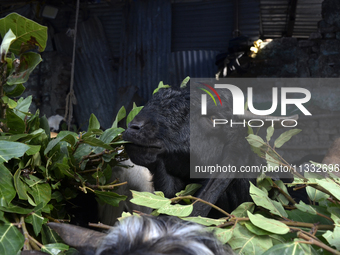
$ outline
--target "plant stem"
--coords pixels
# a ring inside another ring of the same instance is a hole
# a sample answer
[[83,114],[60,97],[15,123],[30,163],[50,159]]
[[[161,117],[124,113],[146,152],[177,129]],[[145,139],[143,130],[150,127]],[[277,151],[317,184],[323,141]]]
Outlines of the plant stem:
[[293,205],[296,204],[295,200],[288,194],[283,190],[274,182],[273,183],[273,187],[277,189],[278,189],[278,191],[286,197]]
[[24,243],[23,250],[31,250],[30,241],[29,236],[30,236],[28,232],[25,224],[24,218],[22,215],[20,218],[20,225],[22,229],[23,234],[25,239]]
[[313,238],[312,238],[305,234],[301,232],[298,232],[297,236],[302,239],[306,240],[308,242],[305,242],[312,245],[316,245],[322,248],[323,249],[328,251],[334,254],[339,255],[340,255],[340,252],[334,249],[319,241]]
[[[280,221],[288,226],[299,227],[314,228],[315,226],[315,224],[311,223],[298,222],[292,221]],[[319,228],[317,229],[322,230],[332,230],[334,229],[334,225],[329,225],[321,224],[316,226]]]
[[190,195],[186,196],[183,196],[177,197],[170,199],[172,202],[179,200],[188,199],[194,200],[198,202],[201,202],[208,205],[224,214],[229,217],[231,218],[232,216],[228,213],[222,209],[215,205],[211,203],[196,197],[194,197]]
[[123,186],[121,185],[125,185],[128,183],[126,182],[122,182],[124,183],[120,183],[111,185],[96,185],[86,184],[89,188],[96,189],[103,189],[101,190],[110,189],[114,189],[116,187]]

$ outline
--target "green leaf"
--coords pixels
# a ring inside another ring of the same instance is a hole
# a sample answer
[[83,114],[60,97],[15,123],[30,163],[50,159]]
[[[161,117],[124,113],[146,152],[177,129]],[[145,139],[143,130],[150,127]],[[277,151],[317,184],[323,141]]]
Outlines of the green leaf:
[[48,144],[45,150],[44,151],[44,155],[48,155],[46,154],[53,149],[61,140],[70,134],[72,135],[76,134],[74,132],[66,131],[61,131],[57,136],[56,138],[51,140]]
[[21,181],[20,176],[21,172],[20,168],[15,172],[14,177],[14,185],[16,190],[19,197],[19,199],[26,200],[28,200],[28,197],[26,188],[23,182]]
[[247,217],[247,211],[253,212],[255,208],[255,204],[252,202],[245,202],[240,205],[233,211],[232,211],[231,215],[235,215],[233,216],[242,218],[243,217]]
[[190,79],[190,78],[188,75],[182,82],[180,86],[180,88],[185,88]]
[[113,150],[113,149],[110,145],[106,144],[102,141],[94,137],[85,137],[87,138],[83,138],[82,141],[83,142],[92,146],[101,147],[109,150]]
[[47,118],[46,119],[46,115],[44,115],[44,116],[40,118],[40,127],[44,130],[46,135],[47,135],[48,139],[50,136],[50,129]]
[[18,103],[16,108],[14,109],[14,113],[23,120],[24,120],[27,115],[30,106],[32,102],[32,96],[28,96],[28,97],[24,99],[22,98],[19,99],[17,103]]
[[299,201],[299,204],[295,204],[295,207],[299,210],[303,212],[308,213],[314,215],[318,214],[317,213],[317,211],[310,205],[305,204],[303,201]]
[[96,195],[101,201],[113,206],[118,207],[120,201],[124,201],[127,197],[128,196],[120,195],[119,195],[116,193],[108,191],[101,191],[95,190],[95,192],[94,192]]
[[94,114],[92,113],[90,117],[89,122],[88,131],[92,130],[93,129],[100,129],[100,124],[98,120]]
[[274,143],[274,147],[279,148],[285,143],[291,139],[291,137],[301,132],[303,130],[299,129],[292,129],[283,133],[276,139]]
[[[318,215],[315,215],[309,214],[299,210],[287,210],[288,218],[291,220],[299,222],[312,223],[318,222],[320,224],[331,224],[333,223],[329,220],[325,218]],[[327,211],[324,215],[328,215]],[[317,207],[317,211],[319,210]]]
[[177,193],[176,192],[176,196],[181,196],[194,195],[196,191],[200,188],[201,188],[202,185],[200,184],[190,184],[186,186],[185,189]]
[[283,207],[279,202],[271,200],[268,196],[268,194],[251,183],[250,184],[250,194],[253,200],[257,206],[261,206],[267,209],[272,213],[281,217],[287,217],[287,213],[285,211]]
[[16,194],[16,191],[13,182],[13,177],[10,171],[2,164],[0,164],[0,177],[1,175],[0,182],[0,206],[6,206],[12,201]]
[[21,232],[17,229],[17,227],[11,224],[5,223],[4,225],[0,225],[0,254],[5,255],[13,255],[18,254],[19,250],[20,251],[24,244],[25,239]]
[[24,121],[11,109],[7,109],[6,112],[6,123],[10,133],[13,134],[20,134],[25,132],[26,126]]
[[328,191],[338,200],[340,200],[340,184],[338,184],[333,180],[329,178],[325,179],[321,179],[323,180],[315,179],[316,183]]
[[11,44],[16,38],[15,34],[13,33],[11,29],[9,29],[8,32],[7,31],[4,37],[3,35],[3,39],[0,48],[0,58],[1,60],[5,60],[7,54]]
[[64,141],[68,143],[72,146],[74,146],[76,144],[77,140],[77,135],[75,133],[71,133],[65,136],[65,137],[60,140],[63,141]]
[[17,106],[17,102],[11,99],[6,96],[3,96],[2,99],[3,102],[8,105],[9,108],[12,109],[16,107]]
[[257,236],[266,235],[270,235],[271,233],[254,225],[253,223],[249,222],[245,222],[244,225],[249,231],[257,235]]
[[59,235],[53,230],[46,225],[43,225],[42,228],[41,233],[42,239],[42,243],[45,244],[55,243],[59,243],[63,242]]
[[211,225],[217,226],[227,221],[224,219],[213,219],[199,216],[197,217],[189,217],[181,218],[184,220],[197,223],[206,226],[213,226]]
[[41,251],[53,255],[58,255],[60,252],[65,251],[69,249],[69,246],[65,244],[61,243],[55,243],[51,244],[47,244],[42,246]]
[[282,244],[278,244],[272,247],[266,251],[263,255],[276,255],[280,254],[299,255],[307,255],[305,254],[312,255],[317,255],[318,253],[314,250],[312,246],[307,244],[302,243],[301,241],[305,241],[301,239],[295,239],[295,241],[293,242],[286,243]]
[[258,236],[250,232],[246,227],[239,224],[236,224],[235,228],[234,229],[233,234],[228,243],[232,248],[234,251],[240,254],[262,254],[271,247],[273,246],[272,241],[270,237],[268,236]]
[[267,133],[266,138],[267,142],[269,142],[274,132],[274,127],[270,126],[267,128]]
[[215,234],[218,239],[224,244],[228,242],[231,238],[233,234],[233,229],[225,229],[213,227],[209,228],[206,229],[211,230],[215,233]]
[[25,87],[21,84],[11,85],[6,84],[3,86],[5,94],[10,97],[19,97],[25,91]]
[[112,128],[117,128],[118,126],[118,122],[122,120],[122,119],[126,117],[126,111],[124,106],[122,106],[118,112],[114,122],[113,121]]
[[40,233],[43,223],[44,223],[48,222],[42,217],[41,212],[43,208],[44,205],[42,203],[35,207],[33,212],[25,218],[25,222],[26,222],[32,225],[35,235],[37,235]]
[[5,141],[0,140],[0,164],[4,162],[6,162],[11,159],[14,158],[23,156],[23,155],[26,151],[30,149],[31,148],[27,145],[22,143],[17,142]]
[[333,231],[328,230],[327,232],[322,235],[327,241],[329,244],[335,247],[336,247],[337,250],[340,250],[340,241],[339,243],[340,237],[340,224],[339,220],[338,223],[335,227]]
[[32,212],[34,210],[32,209],[26,208],[22,208],[22,207],[10,204],[11,205],[9,205],[5,207],[0,207],[0,210],[5,212],[19,214],[28,214]]
[[268,172],[271,172],[271,169],[275,170],[276,169],[279,167],[280,163],[280,161],[276,159],[269,155],[270,154],[266,152],[265,155],[266,163],[267,161]]
[[329,195],[310,186],[308,186],[306,187],[306,191],[308,195],[308,196],[311,200],[312,201],[316,202],[320,202],[325,200],[329,198]]
[[35,154],[40,151],[41,145],[27,145],[30,147],[26,152],[27,155],[30,156]]
[[106,130],[105,130],[103,134],[101,135],[99,139],[105,143],[109,143],[114,139],[120,134],[125,131],[124,130],[123,128],[110,128]]
[[45,49],[47,40],[47,27],[43,26],[16,13],[11,13],[4,18],[0,19],[0,31],[2,38],[6,34],[9,29],[11,29],[17,37],[14,42],[12,42],[10,47],[10,51],[17,55],[19,55],[25,51],[34,49],[38,46],[39,51],[43,51]]
[[128,125],[141,110],[142,110],[143,106],[139,106],[141,107],[137,107],[131,110],[127,117],[126,122],[126,126],[128,126]]
[[151,193],[147,192],[140,192],[132,190],[131,190],[133,197],[134,198],[130,200],[130,202],[140,205],[155,209],[158,209],[166,205],[171,204],[171,200],[170,199],[155,195]]
[[28,186],[28,193],[30,193],[34,199],[35,203],[38,204],[42,204],[44,207],[51,199],[51,188],[49,184],[40,179],[33,175],[30,175],[30,179],[25,178],[25,181]]
[[161,207],[158,209],[158,213],[163,214],[165,214],[180,217],[184,217],[188,216],[192,213],[193,209],[193,205],[192,204],[188,205],[183,205],[177,204],[173,205],[169,204],[165,204],[165,205]]
[[282,235],[288,233],[290,229],[288,226],[283,223],[276,220],[267,218],[259,214],[253,214],[248,211],[248,216],[251,222],[252,223],[257,227],[272,233],[276,234],[280,234]]
[[21,84],[27,82],[28,78],[31,73],[35,68],[42,60],[40,54],[33,52],[29,52],[21,54],[20,59],[20,63],[18,67],[13,69],[11,73],[8,77],[7,79],[7,83],[8,85]]
[[246,138],[249,144],[254,147],[257,148],[258,148],[266,144],[261,137],[253,134],[249,134]]
[[157,88],[153,91],[153,95],[154,94],[157,92],[158,92],[159,89],[164,88],[170,88],[170,86],[169,85],[165,85],[164,86],[163,81],[160,81]]
[[[275,188],[274,192],[276,199],[284,205],[288,205],[289,204],[289,200],[280,192],[276,189]],[[289,195],[286,185],[284,185],[284,183],[280,180],[276,180],[275,183],[277,186],[287,194]]]

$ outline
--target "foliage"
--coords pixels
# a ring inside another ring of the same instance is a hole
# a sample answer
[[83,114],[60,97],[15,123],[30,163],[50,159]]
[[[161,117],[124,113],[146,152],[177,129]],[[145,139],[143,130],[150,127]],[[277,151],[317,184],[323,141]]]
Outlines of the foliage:
[[[117,180],[110,182],[112,167],[121,161],[126,159],[121,134],[124,130],[116,125],[119,121],[127,116],[124,107],[120,110],[112,127],[104,131],[100,130],[100,124],[95,116],[91,114],[87,132],[78,133],[67,131],[60,132],[56,138],[50,139],[50,131],[46,117],[39,118],[39,110],[34,114],[29,113],[29,108],[33,97],[18,98],[25,89],[22,83],[26,82],[30,74],[41,60],[40,54],[36,50],[43,51],[47,40],[47,28],[17,14],[13,13],[0,20],[0,32],[3,38],[1,46],[0,106],[1,110],[0,165],[0,254],[9,255],[17,254],[21,249],[28,250],[33,249],[45,251],[49,254],[63,254],[69,249],[53,231],[47,227],[46,221],[67,221],[71,218],[65,207],[69,202],[81,193],[93,193],[98,201],[115,206],[127,197],[119,195],[112,191],[121,184]],[[140,109],[135,107],[128,117],[129,121],[137,114]]]
[[[3,38],[0,51],[1,56],[0,71],[0,116],[1,120],[0,157],[0,254],[10,255],[16,254],[22,249],[32,249],[41,250],[51,254],[70,254],[74,251],[63,243],[57,235],[46,226],[45,222],[70,219],[64,205],[82,192],[94,194],[99,201],[116,206],[126,198],[111,191],[122,183],[109,182],[113,166],[126,158],[121,137],[123,129],[118,127],[118,122],[126,117],[125,108],[121,108],[111,128],[104,131],[99,129],[100,124],[95,116],[91,115],[87,132],[80,133],[61,131],[56,138],[51,139],[46,117],[39,118],[39,110],[34,114],[28,113],[32,98],[18,98],[26,88],[21,84],[28,80],[29,75],[41,60],[40,56],[35,50],[44,51],[47,38],[46,27],[41,26],[16,14],[11,14],[0,21],[0,32]],[[165,214],[172,215],[207,226],[225,243],[229,243],[235,252],[246,254],[340,254],[340,178],[332,173],[327,179],[315,173],[306,173],[304,177],[297,175],[294,182],[289,185],[298,188],[305,188],[312,204],[296,203],[289,193],[286,184],[279,180],[274,180],[262,174],[257,180],[257,185],[250,184],[250,192],[253,202],[247,202],[242,204],[232,212],[226,212],[216,206],[193,196],[199,185],[191,184],[173,198],[165,198],[162,192],[149,193],[133,191],[132,202],[155,209],[152,215]],[[276,167],[282,165],[294,169],[275,151],[301,130],[293,130],[284,133],[270,145],[274,130],[269,126],[265,141],[251,131],[247,139],[255,153],[266,160],[268,166]],[[212,219],[204,217],[189,217],[193,209],[192,202],[200,202],[208,204],[226,216],[220,219]],[[127,117],[127,122],[131,121],[141,108],[134,107]],[[161,82],[155,92],[169,86]],[[185,86],[189,78],[185,78],[181,86]],[[323,168],[321,170],[330,171],[329,167]]]
[[[152,215],[165,214],[180,217],[185,220],[196,222],[206,226],[217,234],[223,243],[228,243],[236,253],[250,254],[340,254],[340,178],[332,173],[328,179],[318,174],[306,172],[305,177],[298,175],[292,184],[285,184],[280,180],[274,180],[262,174],[257,180],[257,185],[250,183],[250,192],[253,202],[246,202],[242,204],[232,212],[226,212],[214,205],[193,196],[196,189],[193,185],[188,185],[184,191],[177,193],[175,198],[165,198],[162,192],[152,193],[132,191],[133,195],[131,202],[155,209]],[[268,165],[273,166],[283,165],[295,170],[274,150],[286,142],[294,135],[302,131],[294,129],[285,132],[276,139],[273,148],[269,143],[274,132],[274,128],[270,127],[267,130],[266,142],[260,137],[251,133],[247,138],[256,153],[266,160]],[[193,209],[192,203],[188,201],[205,203],[222,212],[226,217],[219,219],[213,219],[201,217],[189,217]],[[306,188],[311,204],[306,204],[301,201],[297,204],[287,190],[287,185],[297,188]],[[317,169],[317,164],[309,167]],[[178,201],[185,201],[185,204],[179,204]],[[324,168],[323,172],[330,170]]]

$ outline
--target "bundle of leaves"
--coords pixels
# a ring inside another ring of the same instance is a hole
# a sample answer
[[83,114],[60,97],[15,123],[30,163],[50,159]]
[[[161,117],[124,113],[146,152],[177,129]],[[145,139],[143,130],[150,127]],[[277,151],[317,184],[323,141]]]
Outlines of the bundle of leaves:
[[[47,37],[47,28],[17,14],[13,13],[0,20],[0,32],[3,38],[1,46],[0,81],[0,112],[1,116],[0,161],[0,254],[9,255],[17,254],[21,249],[28,250],[32,249],[44,251],[51,254],[59,254],[59,252],[68,250],[68,246],[62,243],[60,238],[46,226],[46,221],[68,221],[71,217],[66,208],[71,204],[71,200],[84,193],[93,193],[99,202],[117,206],[120,201],[127,198],[112,191],[121,184],[117,180],[110,182],[113,166],[126,159],[121,134],[125,129],[118,128],[117,123],[126,117],[125,108],[121,108],[111,128],[104,131],[100,129],[100,124],[94,115],[90,115],[88,128],[86,132],[78,133],[67,131],[61,131],[56,138],[50,139],[50,130],[46,117],[39,118],[39,110],[33,114],[28,111],[33,97],[18,98],[26,88],[22,85],[42,59],[38,51],[43,51],[46,45]],[[128,123],[138,112],[141,107],[135,107],[126,118]]]
[[[340,178],[335,173],[340,171],[339,166],[335,165],[322,165],[314,162],[302,177],[298,172],[292,183],[284,183],[280,180],[274,180],[264,175],[257,178],[256,186],[250,182],[250,192],[253,202],[246,202],[242,204],[232,212],[226,212],[216,206],[193,196],[194,192],[200,187],[196,185],[188,185],[184,191],[177,193],[175,198],[165,198],[162,192],[152,193],[132,191],[133,195],[131,202],[155,209],[152,215],[165,214],[180,217],[185,220],[196,222],[206,226],[215,232],[223,243],[228,243],[238,254],[262,254],[266,255],[275,254],[340,254]],[[275,149],[280,147],[294,135],[298,134],[301,130],[297,129],[292,129],[282,134],[270,146],[270,141],[275,129],[270,126],[267,130],[266,142],[260,136],[253,134],[251,129],[247,140],[258,155],[266,160],[268,166],[285,166],[294,172],[294,168],[277,153]],[[199,202],[208,204],[226,216],[220,219],[213,219],[201,217],[189,217],[193,209],[193,202]],[[306,189],[310,203],[306,204],[302,201],[296,202],[289,193],[287,185],[299,189]],[[178,204],[179,201],[186,201],[186,205]]]

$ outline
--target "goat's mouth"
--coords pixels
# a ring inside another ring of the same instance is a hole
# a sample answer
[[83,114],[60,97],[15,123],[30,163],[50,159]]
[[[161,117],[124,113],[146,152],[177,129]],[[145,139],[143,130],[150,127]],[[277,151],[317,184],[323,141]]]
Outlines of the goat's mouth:
[[132,143],[127,143],[126,142],[125,147],[133,147],[137,149],[137,148],[142,149],[150,149],[161,150],[164,148],[159,144],[143,144],[131,142]]
[[127,149],[128,150],[147,151],[161,151],[165,148],[164,147],[161,141],[157,140],[151,142],[149,141],[142,142],[140,141],[129,141],[129,143],[126,143],[125,146]]

